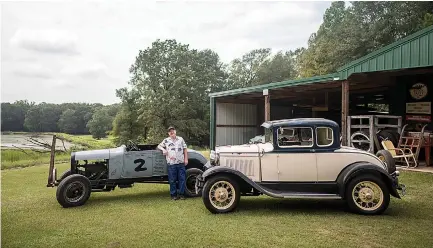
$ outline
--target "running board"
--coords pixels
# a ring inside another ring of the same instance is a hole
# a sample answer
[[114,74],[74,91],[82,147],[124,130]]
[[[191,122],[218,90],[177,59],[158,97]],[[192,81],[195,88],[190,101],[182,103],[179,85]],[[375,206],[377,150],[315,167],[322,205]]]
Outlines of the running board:
[[316,192],[309,192],[287,191],[282,191],[271,189],[261,186],[259,186],[262,193],[272,197],[280,198],[301,199],[343,199],[339,194]]
[[312,199],[342,199],[341,196],[333,194],[315,194],[301,193],[293,194],[289,193],[281,194],[281,196],[284,198],[291,198],[291,199],[295,198]]

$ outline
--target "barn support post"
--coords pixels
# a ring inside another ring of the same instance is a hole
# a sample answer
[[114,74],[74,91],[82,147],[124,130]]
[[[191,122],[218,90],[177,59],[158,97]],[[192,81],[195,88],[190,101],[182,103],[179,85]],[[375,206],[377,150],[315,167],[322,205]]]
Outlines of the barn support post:
[[342,82],[342,92],[341,119],[341,127],[342,141],[342,145],[347,145],[348,137],[347,138],[348,132],[348,127],[349,105],[349,81],[346,80]]
[[266,88],[266,90],[263,90],[263,94],[265,97],[265,121],[270,121],[270,97],[269,92]]
[[216,99],[213,97],[211,97],[210,100],[210,149],[213,150],[215,149],[216,141]]

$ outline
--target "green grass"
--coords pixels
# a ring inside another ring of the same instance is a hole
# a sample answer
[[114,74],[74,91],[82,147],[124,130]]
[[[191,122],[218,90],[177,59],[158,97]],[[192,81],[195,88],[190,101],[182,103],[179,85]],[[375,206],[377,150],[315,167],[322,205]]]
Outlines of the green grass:
[[[389,209],[382,216],[363,216],[345,212],[344,203],[340,201],[307,201],[274,199],[266,196],[256,197],[242,197],[238,210],[232,214],[212,215],[206,210],[200,198],[174,202],[169,199],[168,185],[152,184],[136,184],[133,188],[104,193],[93,193],[85,206],[65,209],[58,204],[55,197],[56,188],[45,188],[48,166],[35,166],[22,169],[2,171],[2,247],[172,247],[362,247],[433,247],[433,175],[413,172],[402,172],[401,181],[407,185],[407,196],[400,200],[392,198]],[[59,165],[59,173],[66,169],[68,165]]]
[[105,138],[99,140],[95,139],[90,135],[72,135],[61,133],[57,133],[56,135],[74,144],[82,146],[86,148],[87,149],[101,149],[110,148],[114,147],[113,141],[114,137],[113,136],[109,136]]
[[[23,151],[15,149],[1,149],[1,170],[7,169],[25,167],[44,164],[48,164],[50,160],[50,153],[40,153],[29,150]],[[57,153],[55,157],[56,163],[66,162],[70,161],[70,153]]]

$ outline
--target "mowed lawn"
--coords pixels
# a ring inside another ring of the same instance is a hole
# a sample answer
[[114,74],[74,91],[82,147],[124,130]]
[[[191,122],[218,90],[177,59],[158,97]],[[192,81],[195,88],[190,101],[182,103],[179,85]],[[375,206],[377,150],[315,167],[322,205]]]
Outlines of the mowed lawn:
[[[401,179],[407,186],[408,195],[401,200],[392,199],[389,209],[382,216],[361,216],[346,212],[344,203],[340,201],[283,200],[266,197],[242,197],[238,212],[222,215],[212,215],[204,207],[201,198],[197,198],[174,202],[169,199],[168,185],[146,184],[137,184],[131,189],[117,189],[113,192],[101,193],[93,193],[87,204],[81,207],[65,209],[58,204],[55,197],[56,188],[46,188],[47,166],[36,166],[27,168],[2,171],[2,200],[1,205],[2,247],[244,247],[421,247],[433,247],[433,175],[413,172],[402,172]],[[68,167],[64,164],[59,166],[59,174]]]

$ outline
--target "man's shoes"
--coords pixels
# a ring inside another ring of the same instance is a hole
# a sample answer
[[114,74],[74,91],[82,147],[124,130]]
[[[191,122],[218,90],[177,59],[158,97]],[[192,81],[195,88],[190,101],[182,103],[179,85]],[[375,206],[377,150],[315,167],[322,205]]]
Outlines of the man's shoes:
[[178,197],[176,196],[171,196],[171,199],[174,200],[178,200]]
[[184,195],[180,195],[179,198],[181,200],[185,200],[185,199]]

